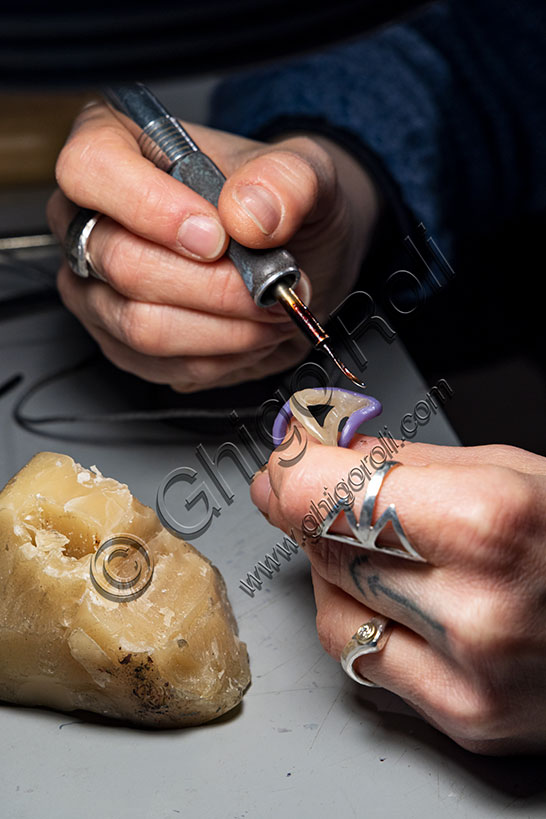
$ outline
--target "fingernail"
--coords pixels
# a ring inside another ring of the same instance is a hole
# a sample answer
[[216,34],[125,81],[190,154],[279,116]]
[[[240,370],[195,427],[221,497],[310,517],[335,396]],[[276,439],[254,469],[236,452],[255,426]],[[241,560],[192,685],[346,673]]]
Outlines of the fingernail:
[[281,216],[281,206],[277,198],[265,188],[255,185],[246,185],[238,188],[233,196],[235,200],[260,229],[264,234],[268,235],[274,232],[280,222]]
[[264,514],[268,512],[269,502],[269,498],[272,490],[271,489],[268,472],[264,471],[265,472],[260,472],[255,475],[250,487],[250,493],[252,501],[258,508]]
[[177,239],[179,244],[190,253],[205,259],[215,258],[221,252],[225,239],[225,232],[220,223],[214,218],[199,214],[195,214],[186,218],[179,229]]

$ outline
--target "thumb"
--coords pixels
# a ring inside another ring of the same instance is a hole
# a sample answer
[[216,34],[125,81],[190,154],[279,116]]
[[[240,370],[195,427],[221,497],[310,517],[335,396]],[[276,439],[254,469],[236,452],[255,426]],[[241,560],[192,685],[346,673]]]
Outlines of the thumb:
[[228,233],[242,244],[254,248],[265,248],[277,246],[288,242],[303,224],[318,220],[333,207],[336,198],[337,188],[335,166],[329,154],[321,145],[307,137],[296,137],[279,143],[275,148],[252,158],[235,171],[227,180],[221,194],[218,206],[221,219]]

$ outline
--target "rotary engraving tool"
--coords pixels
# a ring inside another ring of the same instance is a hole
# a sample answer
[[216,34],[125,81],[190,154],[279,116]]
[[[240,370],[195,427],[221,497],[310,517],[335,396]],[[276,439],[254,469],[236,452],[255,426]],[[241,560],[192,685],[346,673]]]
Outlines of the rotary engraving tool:
[[[216,206],[225,180],[224,175],[209,157],[201,151],[181,124],[164,107],[151,91],[143,83],[110,86],[102,91],[109,106],[136,139],[143,155],[157,166]],[[338,368],[349,380],[360,387],[366,387],[336,356],[328,342],[329,336],[306,305],[301,300],[293,289],[300,279],[300,270],[294,258],[286,249],[259,250],[246,248],[231,238],[227,251],[227,255],[241,276],[254,301],[259,307],[266,308],[280,302],[289,316],[316,348],[326,352]]]

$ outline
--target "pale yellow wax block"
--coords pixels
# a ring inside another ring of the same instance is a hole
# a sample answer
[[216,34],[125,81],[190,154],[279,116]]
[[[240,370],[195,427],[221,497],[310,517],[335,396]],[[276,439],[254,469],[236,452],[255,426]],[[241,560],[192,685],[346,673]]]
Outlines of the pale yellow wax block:
[[[48,706],[63,710],[84,709],[150,726],[196,725],[211,720],[238,705],[250,681],[247,648],[237,635],[237,627],[220,572],[192,546],[163,529],[154,512],[134,498],[126,485],[102,476],[96,468],[84,469],[67,456],[44,452],[35,456],[0,492],[0,699],[22,704]],[[110,563],[96,564],[102,542],[120,533],[137,536],[142,550],[121,548]],[[109,576],[117,577],[118,585],[109,586]],[[131,583],[139,576],[140,587]],[[103,567],[110,569],[106,581]]]

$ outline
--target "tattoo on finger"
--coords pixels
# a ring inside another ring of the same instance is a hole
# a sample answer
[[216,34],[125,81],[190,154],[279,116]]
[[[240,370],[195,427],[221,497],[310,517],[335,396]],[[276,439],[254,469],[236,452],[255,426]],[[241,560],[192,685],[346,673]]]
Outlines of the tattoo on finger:
[[445,627],[436,619],[429,614],[416,602],[397,590],[385,584],[380,575],[376,572],[368,575],[363,568],[369,561],[368,557],[360,555],[354,558],[349,565],[349,572],[356,587],[365,600],[369,600],[369,592],[374,597],[385,596],[400,606],[411,612],[439,634],[445,635]]

